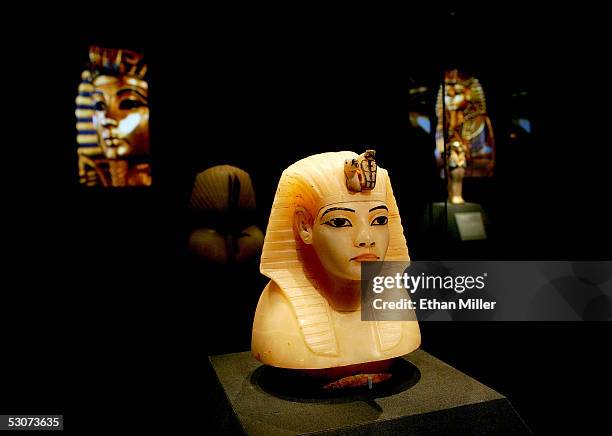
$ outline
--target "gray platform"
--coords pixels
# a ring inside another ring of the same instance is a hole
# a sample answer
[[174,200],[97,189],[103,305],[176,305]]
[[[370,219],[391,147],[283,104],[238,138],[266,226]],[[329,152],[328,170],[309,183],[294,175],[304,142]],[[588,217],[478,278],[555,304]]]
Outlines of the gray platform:
[[420,434],[531,434],[508,400],[503,396],[420,349],[402,358],[417,367],[419,376],[411,387],[400,392],[386,396],[350,401],[309,400],[305,401],[283,399],[264,391],[258,384],[255,375],[262,365],[247,352],[221,355],[208,357],[217,379],[211,393],[216,423],[220,425],[217,431],[225,433],[244,433],[252,435],[317,434],[379,434],[383,433]]
[[[431,216],[427,219],[431,221],[429,224],[433,229],[446,232],[448,237],[457,241],[486,240],[491,232],[490,222],[488,216],[480,204],[473,203],[455,204],[441,202],[432,204]],[[461,222],[458,218],[469,215],[478,215],[483,229],[482,235],[463,235],[460,228]]]

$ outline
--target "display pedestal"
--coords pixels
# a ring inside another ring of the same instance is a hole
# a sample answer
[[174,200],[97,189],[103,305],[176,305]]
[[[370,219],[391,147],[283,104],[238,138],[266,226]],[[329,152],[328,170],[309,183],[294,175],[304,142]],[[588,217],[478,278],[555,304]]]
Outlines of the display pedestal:
[[495,246],[493,242],[494,234],[489,216],[480,204],[474,203],[455,204],[440,202],[429,204],[423,214],[423,234],[428,246],[436,247],[436,253],[425,253],[426,256],[434,256],[440,258],[456,260],[463,259],[477,259],[482,257],[484,252],[490,254],[490,250]]
[[444,232],[449,239],[456,241],[478,241],[486,240],[490,231],[490,227],[488,217],[479,203],[472,203],[454,204],[450,203],[438,202],[431,205],[430,216],[428,220],[431,226],[434,230]]
[[366,394],[320,399],[281,398],[264,390],[260,382],[261,372],[267,368],[251,356],[250,352],[228,354],[208,357],[216,378],[210,398],[215,421],[222,424],[216,431],[226,433],[245,433],[251,435],[312,434],[370,434],[374,433],[431,434],[531,434],[508,400],[502,395],[421,350],[402,357],[414,370],[413,382],[398,392],[383,394]]

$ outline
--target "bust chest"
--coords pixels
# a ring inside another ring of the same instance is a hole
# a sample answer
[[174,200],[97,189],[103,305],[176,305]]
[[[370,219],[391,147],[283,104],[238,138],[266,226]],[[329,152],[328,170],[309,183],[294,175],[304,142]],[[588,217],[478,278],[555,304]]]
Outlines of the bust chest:
[[376,359],[381,357],[378,345],[378,340],[375,322],[365,321],[361,321],[361,310],[350,312],[340,312],[332,311],[332,318],[340,355],[344,355],[348,354],[357,359],[362,359],[365,361]]

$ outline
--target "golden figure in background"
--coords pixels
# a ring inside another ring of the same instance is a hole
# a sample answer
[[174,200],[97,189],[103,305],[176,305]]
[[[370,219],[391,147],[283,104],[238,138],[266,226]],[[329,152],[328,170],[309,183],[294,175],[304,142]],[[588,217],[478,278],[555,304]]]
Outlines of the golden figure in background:
[[467,158],[469,150],[465,143],[460,136],[455,133],[448,143],[447,150],[447,165],[449,201],[454,204],[461,204],[465,202],[462,196],[462,189],[463,179],[465,175],[465,170],[467,166]]
[[92,46],[89,50],[89,63],[87,68],[82,74],[82,80],[76,100],[77,135],[80,182],[88,186],[120,187],[131,186],[148,186],[152,183],[149,153],[149,123],[148,84],[145,78],[147,68],[142,55],[128,50],[103,48]]
[[477,78],[467,77],[455,70],[446,71],[444,87],[441,86],[438,95],[436,110],[438,120],[436,132],[436,159],[440,168],[444,168],[448,179],[449,202],[456,204],[464,203],[462,195],[463,177],[489,177],[493,175],[495,146],[493,131],[490,119],[487,113],[484,92]]

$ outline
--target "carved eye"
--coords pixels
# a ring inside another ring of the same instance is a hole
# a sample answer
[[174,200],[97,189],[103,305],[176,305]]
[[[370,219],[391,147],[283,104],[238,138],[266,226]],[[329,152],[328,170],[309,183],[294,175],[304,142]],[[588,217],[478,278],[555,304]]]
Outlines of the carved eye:
[[386,216],[380,216],[376,218],[375,218],[372,223],[371,225],[386,225],[388,222],[388,217]]
[[147,105],[143,102],[135,99],[127,99],[122,101],[121,101],[119,105],[119,108],[123,110],[127,110],[136,109]]
[[99,101],[95,103],[94,108],[95,111],[104,111],[106,108],[106,106],[104,102],[103,101]]
[[334,218],[330,220],[324,223],[324,224],[329,226],[338,228],[339,227],[348,227],[352,226],[351,222],[348,219],[344,218]]

